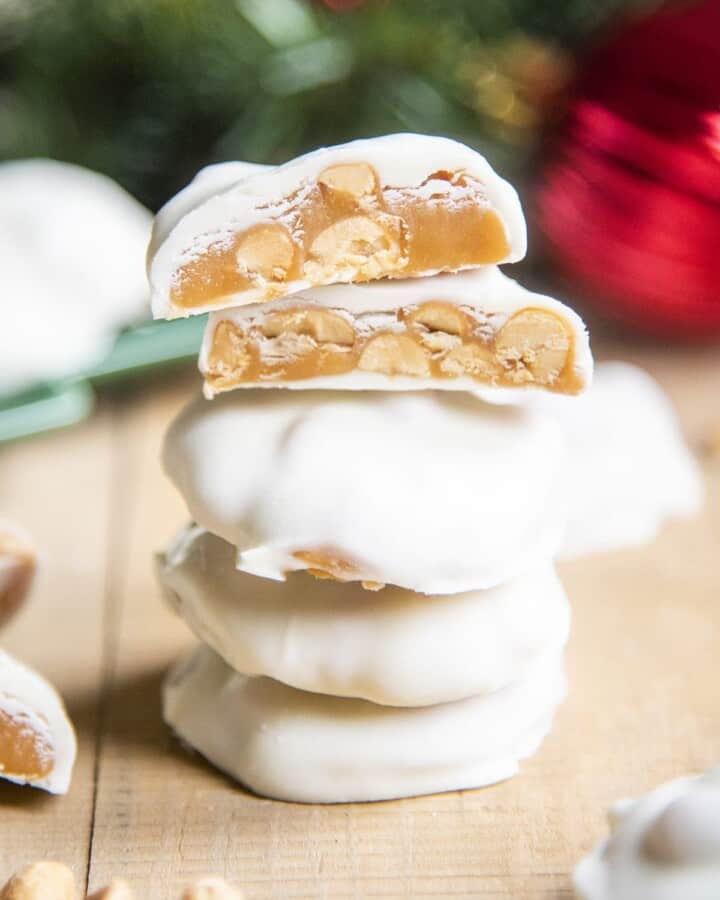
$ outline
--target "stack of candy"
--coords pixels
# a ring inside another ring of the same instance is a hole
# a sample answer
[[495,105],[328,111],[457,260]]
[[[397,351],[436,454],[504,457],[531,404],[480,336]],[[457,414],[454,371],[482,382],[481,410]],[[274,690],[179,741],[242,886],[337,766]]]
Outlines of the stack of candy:
[[395,135],[319,150],[273,170],[233,162],[206,169],[160,212],[149,261],[155,316],[173,317],[211,311],[200,361],[207,396],[192,403],[171,426],[164,450],[165,469],[184,497],[194,521],[158,561],[165,596],[204,643],[170,671],[164,690],[164,716],[176,733],[220,768],[260,794],[289,800],[323,802],[374,800],[486,785],[510,777],[544,737],[565,690],[562,660],[570,609],[553,567],[568,513],[563,429],[552,415],[523,402],[534,390],[574,396],[587,388],[593,370],[587,335],[579,316],[556,300],[527,291],[495,268],[525,255],[525,225],[517,194],[479,154],[451,140],[417,135]]

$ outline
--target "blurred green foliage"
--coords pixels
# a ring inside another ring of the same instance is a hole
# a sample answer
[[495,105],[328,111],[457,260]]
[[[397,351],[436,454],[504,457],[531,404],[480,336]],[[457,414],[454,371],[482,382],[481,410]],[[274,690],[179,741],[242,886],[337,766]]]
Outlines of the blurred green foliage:
[[542,80],[563,48],[577,47],[617,10],[642,5],[642,0],[407,0],[368,0],[352,11],[340,12],[312,0],[0,0],[0,158],[43,155],[76,162],[112,175],[154,209],[208,162],[233,158],[276,163],[318,145],[403,129],[450,134],[484,150],[509,175],[521,174],[532,148],[533,119],[512,109],[518,99],[503,67],[502,47],[527,38],[548,51],[529,77]]

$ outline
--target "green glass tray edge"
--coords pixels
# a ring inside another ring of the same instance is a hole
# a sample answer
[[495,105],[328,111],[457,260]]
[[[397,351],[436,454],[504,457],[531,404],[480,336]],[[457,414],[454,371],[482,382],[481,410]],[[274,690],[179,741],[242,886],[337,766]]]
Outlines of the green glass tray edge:
[[198,354],[205,322],[204,315],[184,319],[143,323],[120,334],[105,359],[95,367],[72,378],[39,386],[23,393],[0,399],[0,444],[74,424],[89,416],[94,404],[93,385],[102,386],[145,375],[172,365],[195,358]]

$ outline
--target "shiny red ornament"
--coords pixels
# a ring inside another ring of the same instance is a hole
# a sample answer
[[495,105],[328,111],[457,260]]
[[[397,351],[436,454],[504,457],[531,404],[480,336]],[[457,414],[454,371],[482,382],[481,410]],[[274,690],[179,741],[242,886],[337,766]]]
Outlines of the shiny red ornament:
[[537,220],[553,262],[604,312],[645,332],[668,336],[701,337],[720,333],[720,0],[671,7],[622,27],[589,55],[581,71],[562,126],[535,190]]

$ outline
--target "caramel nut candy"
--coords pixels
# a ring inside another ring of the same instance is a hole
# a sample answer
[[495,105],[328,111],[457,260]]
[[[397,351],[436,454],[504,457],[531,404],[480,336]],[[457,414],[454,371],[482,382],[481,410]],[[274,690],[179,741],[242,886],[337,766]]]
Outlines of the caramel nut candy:
[[148,291],[145,267],[147,246],[153,219],[151,213],[109,177],[79,166],[47,158],[0,160],[0,252],[3,298],[0,308],[0,394],[4,397],[95,368],[105,359],[119,331],[140,322],[147,316]]
[[21,784],[26,784],[58,794],[65,793],[69,786],[76,753],[76,741],[73,727],[67,715],[62,699],[51,685],[36,672],[0,650],[0,777]]
[[491,392],[496,399],[525,388],[567,395],[578,395],[590,385],[593,366],[587,332],[578,314],[557,300],[527,290],[492,266],[470,272],[403,281],[387,280],[366,285],[340,285],[304,291],[285,299],[211,313],[199,359],[207,397],[237,387],[259,386],[314,387],[346,389],[415,389],[478,390]]
[[446,596],[429,596],[389,586],[377,594],[369,594],[360,583],[342,583],[333,579],[318,580],[303,572],[290,575],[285,583],[246,574],[235,569],[235,547],[195,526],[181,532],[156,567],[166,598],[200,640],[216,651],[231,667],[247,675],[265,675],[297,688],[327,695],[357,697],[390,706],[422,706],[462,699],[471,695],[491,692],[523,679],[540,656],[565,644],[569,626],[569,605],[550,561],[498,587]]
[[683,777],[666,783],[637,799],[621,801],[612,808],[611,834],[578,864],[574,875],[575,894],[581,900],[673,900],[683,898],[695,900],[716,900],[720,895],[720,766],[698,777]]
[[477,152],[452,140],[413,134],[396,134],[318,150],[268,171],[247,168],[244,164],[230,164],[203,174],[158,214],[148,257],[155,318],[170,318],[216,309],[268,301],[319,285],[371,281],[385,277],[406,278],[519,260],[526,250],[525,224],[517,194]]
[[697,516],[702,506],[705,490],[702,470],[687,443],[680,423],[669,399],[650,375],[634,365],[615,361],[596,365],[591,388],[577,399],[538,391],[526,399],[527,404],[556,420],[567,436],[569,464],[567,474],[570,501],[568,523],[561,558],[568,558],[645,544],[653,541],[667,519]]
[[551,726],[553,714],[566,693],[561,655],[557,651],[538,661],[525,679],[501,690],[455,702],[415,708],[382,706],[358,699],[328,696],[297,690],[265,677],[248,677],[232,669],[208,648],[203,646],[184,657],[167,676],[163,692],[164,719],[178,735],[220,769],[261,795],[297,802],[322,803],[372,801],[483,786],[509,778],[518,771],[520,761],[533,753]]
[[564,440],[558,423],[523,407],[493,405],[462,392],[286,391],[256,389],[226,393],[210,402],[200,397],[181,413],[167,432],[163,454],[165,470],[180,491],[195,522],[238,548],[237,567],[244,572],[278,580],[297,569],[340,580],[394,585],[425,594],[448,594],[494,587],[553,557],[562,539],[566,513],[566,461]]
[[0,519],[0,627],[6,624],[22,605],[26,598],[35,572],[36,564],[34,549],[29,537],[17,527],[6,521]]
[[75,883],[72,871],[66,865],[53,861],[41,861],[30,865],[14,875],[10,879],[0,890],[0,900],[75,900]]

